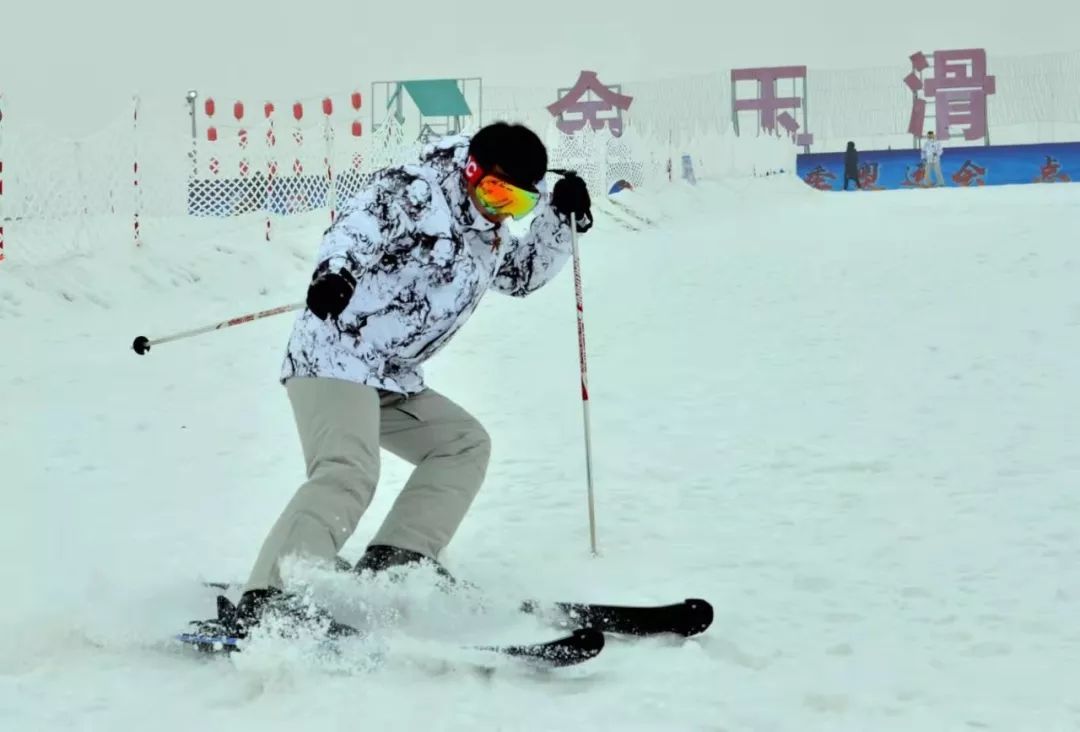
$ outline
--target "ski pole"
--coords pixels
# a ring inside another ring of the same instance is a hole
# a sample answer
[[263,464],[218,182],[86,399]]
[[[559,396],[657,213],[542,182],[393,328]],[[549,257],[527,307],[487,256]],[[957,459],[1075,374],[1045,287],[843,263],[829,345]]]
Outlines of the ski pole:
[[301,309],[305,307],[305,303],[294,303],[259,312],[247,314],[208,326],[174,334],[151,340],[144,336],[135,337],[132,348],[137,354],[142,355],[150,351],[151,346],[186,338],[221,329],[284,313]]
[[586,350],[583,311],[583,291],[581,277],[580,256],[578,244],[576,215],[571,214],[571,235],[576,305],[581,384],[586,458],[587,499],[591,549],[593,556],[598,554],[597,548],[594,491],[592,464],[591,437],[587,369]]
[[578,217],[570,213],[570,244],[573,254],[573,290],[578,308],[578,360],[581,365],[581,410],[585,428],[585,489],[589,499],[589,544],[595,557],[596,553],[596,505],[593,489],[593,443],[589,417],[589,367],[585,360],[585,317],[584,300],[581,293],[581,254],[578,248]]
[[[591,435],[586,351],[583,310],[583,291],[581,279],[580,254],[577,233],[577,214],[570,214],[570,223],[576,305],[580,370],[586,458],[587,501],[590,533],[590,545],[593,556],[598,554],[597,548],[594,491],[592,464]],[[576,171],[556,168],[548,171],[565,177],[576,176]]]

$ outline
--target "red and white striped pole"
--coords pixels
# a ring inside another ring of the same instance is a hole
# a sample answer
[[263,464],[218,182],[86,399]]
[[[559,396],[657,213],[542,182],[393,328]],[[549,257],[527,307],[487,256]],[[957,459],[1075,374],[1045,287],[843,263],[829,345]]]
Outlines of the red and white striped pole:
[[268,124],[266,135],[266,142],[268,154],[267,169],[267,187],[264,204],[266,212],[265,233],[265,239],[268,243],[271,239],[271,219],[273,188],[277,167],[275,156],[276,139],[274,131],[274,125],[273,114],[275,110],[273,103],[267,101],[264,105],[264,115]]
[[[207,143],[217,143],[217,128],[214,124],[214,115],[217,111],[217,106],[214,100],[214,96],[207,97],[202,106],[206,113],[206,139]],[[206,169],[215,179],[221,171],[221,164],[214,152],[218,146],[211,145],[207,147],[211,150],[210,160],[206,160]]]
[[325,165],[327,180],[327,203],[329,208],[331,225],[336,220],[336,185],[333,173],[332,163],[333,151],[333,130],[331,124],[331,117],[333,110],[333,102],[328,96],[322,100],[322,109],[324,116]]
[[[237,143],[241,156],[238,165],[239,172],[242,180],[246,180],[250,171],[250,164],[245,154],[247,150],[248,142],[248,132],[244,127],[240,127],[237,134]],[[245,112],[243,101],[236,101],[233,106],[233,113],[238,125],[242,125]],[[242,207],[248,203],[250,199],[246,199],[242,205]]]
[[211,332],[298,310],[306,307],[306,303],[302,302],[280,306],[262,311],[234,317],[228,320],[190,330],[152,339],[140,335],[134,339],[132,348],[138,355],[144,355],[149,352],[152,346]]
[[571,214],[570,223],[576,304],[582,403],[583,409],[586,462],[587,495],[591,550],[594,556],[598,553],[597,546],[592,460],[590,418],[586,350],[583,309],[583,293],[576,219],[575,215]]
[[139,164],[138,160],[139,154],[138,141],[138,116],[140,101],[139,96],[133,96],[133,158],[133,180],[135,199],[135,207],[133,228],[134,232],[134,242],[136,246],[141,246],[140,214],[142,209],[142,198],[139,177]]
[[[207,119],[206,137],[209,143],[216,143],[218,139],[218,132],[217,128],[214,124],[214,116],[216,112],[216,105],[215,101],[212,97],[208,97],[204,103],[204,108]],[[211,152],[207,165],[207,169],[215,179],[220,171],[220,163],[217,157]],[[216,148],[216,145],[210,145],[211,149]]]
[[[350,103],[355,114],[358,115],[362,105],[362,96],[360,92],[353,92],[350,96]],[[352,120],[351,127],[351,133],[354,138],[360,138],[362,135],[362,123],[359,118]],[[354,152],[352,159],[352,165],[353,169],[357,174],[361,171],[363,160],[361,152]]]
[[296,149],[294,156],[293,171],[295,176],[300,177],[303,173],[303,166],[300,157],[300,151],[303,146],[303,139],[302,120],[304,112],[302,102],[295,102],[292,108],[292,112],[295,123],[295,127],[292,135]]

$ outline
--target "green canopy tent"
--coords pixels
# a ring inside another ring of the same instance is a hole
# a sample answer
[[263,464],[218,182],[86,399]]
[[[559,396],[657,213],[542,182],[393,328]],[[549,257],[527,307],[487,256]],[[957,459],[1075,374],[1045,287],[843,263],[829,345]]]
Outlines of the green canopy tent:
[[[422,140],[433,134],[454,134],[462,131],[467,121],[476,116],[479,122],[482,105],[482,81],[478,78],[461,79],[410,80],[390,82],[375,82],[372,86],[372,130],[392,117],[401,126],[407,125],[406,104],[407,99],[418,113],[418,135]],[[466,97],[468,93],[475,97],[476,113]],[[379,103],[380,92],[384,92],[386,99],[385,104]],[[382,120],[375,119],[377,114],[382,114]]]

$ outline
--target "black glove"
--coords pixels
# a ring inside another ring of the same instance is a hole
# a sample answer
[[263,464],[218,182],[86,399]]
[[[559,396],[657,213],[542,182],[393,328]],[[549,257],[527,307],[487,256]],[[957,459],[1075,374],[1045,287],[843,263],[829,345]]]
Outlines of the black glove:
[[309,310],[321,320],[325,320],[328,316],[337,319],[348,304],[356,286],[356,279],[344,268],[335,273],[328,272],[328,268],[320,268],[316,273],[314,278],[308,289],[306,303]]
[[572,214],[577,223],[577,231],[583,233],[587,231],[592,227],[591,200],[586,184],[582,179],[573,173],[569,173],[556,182],[553,189],[551,200],[551,204],[558,214],[564,217],[569,221]]

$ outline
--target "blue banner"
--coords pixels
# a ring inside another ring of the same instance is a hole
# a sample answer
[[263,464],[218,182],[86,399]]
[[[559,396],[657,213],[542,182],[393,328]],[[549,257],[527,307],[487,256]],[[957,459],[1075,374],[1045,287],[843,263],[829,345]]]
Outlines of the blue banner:
[[[1018,184],[1071,182],[1080,178],[1080,142],[1021,145],[948,147],[947,142],[940,162],[948,187]],[[859,151],[859,180],[863,188],[869,190],[891,190],[923,187],[926,173],[918,150]],[[800,154],[797,159],[797,171],[800,178],[809,185],[819,190],[844,190],[844,152]]]

